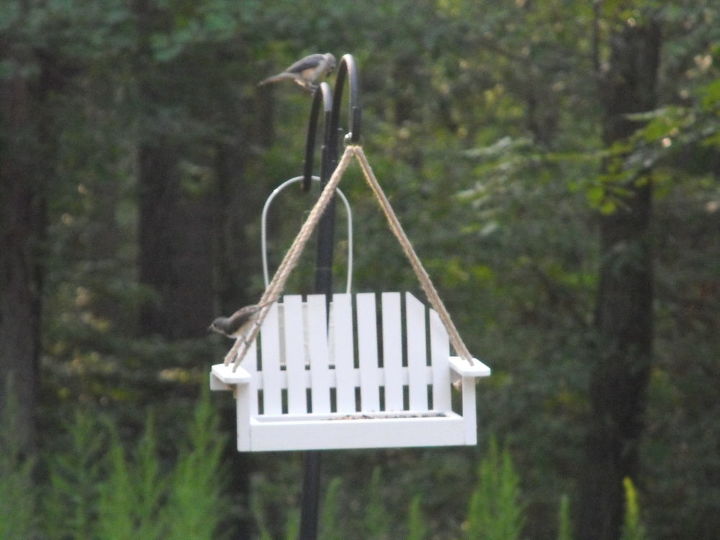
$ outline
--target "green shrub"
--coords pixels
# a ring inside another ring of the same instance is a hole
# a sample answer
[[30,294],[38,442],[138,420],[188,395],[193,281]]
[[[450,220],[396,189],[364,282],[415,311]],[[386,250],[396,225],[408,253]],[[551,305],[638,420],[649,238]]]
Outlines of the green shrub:
[[570,517],[570,509],[569,498],[566,494],[562,494],[560,501],[558,520],[559,523],[558,528],[558,540],[572,540],[572,527]]
[[164,538],[183,540],[190,538],[197,540],[213,540],[221,537],[219,527],[228,512],[228,505],[223,496],[226,476],[221,472],[221,457],[225,441],[220,435],[218,419],[208,397],[208,391],[204,390],[202,398],[195,409],[194,418],[190,427],[187,444],[181,451],[175,468],[170,477],[168,498],[163,516],[168,526],[168,535]]
[[96,530],[98,506],[103,478],[103,453],[108,444],[108,436],[96,416],[87,411],[77,409],[71,422],[66,423],[65,434],[49,449],[45,460],[49,478],[49,485],[43,496],[43,526],[46,536],[51,539],[59,539],[72,538],[78,540],[97,538]]
[[408,516],[408,529],[407,540],[424,540],[427,535],[427,528],[422,511],[421,502],[421,495],[417,494],[412,499],[409,507]]
[[513,540],[519,538],[524,525],[523,508],[520,502],[519,478],[514,468],[509,452],[505,448],[501,453],[494,437],[490,442],[487,454],[481,461],[478,471],[478,485],[472,495],[469,507],[467,526],[468,538],[475,540]]
[[105,540],[130,540],[137,537],[135,533],[135,513],[140,509],[136,495],[136,487],[133,481],[131,467],[126,458],[125,451],[118,437],[116,429],[113,425],[108,424],[107,428],[111,435],[111,445],[107,457],[106,475],[99,487],[100,495],[98,506],[97,532],[99,537]]
[[0,538],[11,540],[24,540],[35,536],[37,523],[35,490],[32,477],[36,460],[26,455],[22,443],[17,436],[19,432],[17,402],[11,384],[12,378],[8,376],[4,394],[6,398],[0,409],[2,413],[0,417]]
[[93,413],[77,411],[73,421],[67,427],[66,444],[54,447],[47,460],[50,487],[44,492],[43,522],[45,536],[50,539],[96,539],[110,540],[159,539],[215,539],[224,537],[218,525],[227,518],[229,507],[222,496],[225,482],[221,469],[221,457],[224,441],[219,435],[218,422],[206,391],[198,403],[185,440],[181,439],[177,460],[163,472],[157,450],[158,440],[153,414],[148,414],[143,435],[137,443],[123,446],[116,425],[110,420],[100,421]]
[[367,503],[364,522],[365,528],[365,538],[375,540],[379,540],[392,538],[391,531],[392,518],[389,513],[383,497],[382,486],[382,473],[380,467],[375,467],[372,473],[367,495]]
[[323,540],[342,540],[346,537],[343,535],[340,502],[340,493],[342,486],[342,479],[338,477],[334,477],[329,482],[322,506],[322,513],[320,519],[320,538]]
[[623,528],[621,540],[644,540],[647,538],[644,527],[641,521],[640,510],[636,490],[632,481],[630,478],[624,478],[623,484],[625,495],[625,512]]

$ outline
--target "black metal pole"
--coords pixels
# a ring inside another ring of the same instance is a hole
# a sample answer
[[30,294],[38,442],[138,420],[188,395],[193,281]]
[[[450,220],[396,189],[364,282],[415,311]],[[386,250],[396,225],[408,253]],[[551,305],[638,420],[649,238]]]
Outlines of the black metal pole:
[[[310,185],[312,172],[312,158],[314,154],[315,134],[317,127],[317,116],[321,99],[324,113],[324,133],[321,155],[320,184],[324,187],[337,166],[340,128],[339,121],[343,90],[347,78],[349,82],[349,126],[345,141],[355,144],[359,144],[361,112],[359,97],[358,71],[353,56],[346,53],[339,64],[334,94],[325,82],[315,91],[307,139],[303,188],[307,191]],[[304,453],[304,471],[301,508],[300,540],[313,540],[317,539],[319,507],[319,496],[321,465],[321,455],[319,451],[309,451]],[[315,284],[316,293],[325,294],[328,314],[332,295],[332,272],[335,220],[335,199],[333,196],[326,209],[318,226]]]
[[[312,157],[314,150],[315,134],[317,126],[317,116],[320,102],[322,98],[324,117],[324,132],[321,153],[320,184],[324,187],[337,164],[337,137],[330,133],[330,121],[332,102],[332,93],[327,83],[323,83],[315,93],[309,126],[303,186],[309,187],[312,173]],[[309,451],[304,453],[303,460],[304,469],[301,508],[300,540],[313,540],[317,539],[319,508],[319,500],[321,469],[321,455],[319,451]],[[332,268],[334,237],[335,200],[333,196],[319,223],[316,260],[315,293],[325,294],[328,307],[332,293]]]

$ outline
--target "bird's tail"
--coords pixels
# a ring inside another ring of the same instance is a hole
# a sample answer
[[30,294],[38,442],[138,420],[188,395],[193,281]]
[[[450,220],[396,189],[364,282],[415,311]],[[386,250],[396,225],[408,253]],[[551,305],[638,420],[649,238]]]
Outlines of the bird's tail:
[[267,78],[259,82],[257,86],[262,86],[268,84],[278,82],[284,80],[292,80],[297,78],[296,74],[284,72]]

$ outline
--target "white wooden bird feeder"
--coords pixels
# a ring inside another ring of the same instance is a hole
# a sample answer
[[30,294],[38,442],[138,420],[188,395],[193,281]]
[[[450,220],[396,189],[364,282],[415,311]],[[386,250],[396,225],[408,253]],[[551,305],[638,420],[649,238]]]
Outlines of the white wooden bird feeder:
[[[225,362],[211,367],[210,385],[213,390],[233,390],[237,410],[237,443],[239,451],[299,450],[470,445],[477,443],[475,378],[490,375],[490,369],[469,354],[375,178],[360,146],[349,146],[259,303],[274,302],[260,311],[255,325],[245,340],[239,338],[227,356]],[[429,309],[412,294],[398,292],[334,294],[328,305],[325,295],[280,295],[286,280],[353,155],[357,159],[433,307]],[[453,409],[452,385],[461,390],[462,400]],[[459,353],[451,356],[451,346]]]

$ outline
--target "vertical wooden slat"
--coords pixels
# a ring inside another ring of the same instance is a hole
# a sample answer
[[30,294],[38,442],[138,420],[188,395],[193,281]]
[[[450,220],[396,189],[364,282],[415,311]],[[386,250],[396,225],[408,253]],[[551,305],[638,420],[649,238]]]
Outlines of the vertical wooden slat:
[[432,386],[433,406],[434,410],[447,411],[451,408],[450,376],[449,359],[449,340],[447,332],[442,323],[438,314],[435,310],[430,309],[429,319],[430,329],[430,336],[431,358],[433,379]]
[[427,356],[425,326],[425,306],[410,293],[405,293],[406,309],[407,345],[409,381],[409,406],[412,411],[426,411],[428,407],[427,384]]
[[302,308],[302,298],[298,295],[286,295],[283,302],[284,306],[284,325],[285,359],[287,382],[288,410],[289,414],[299,414],[307,412],[305,368],[305,355],[304,332]]
[[361,293],[356,295],[358,347],[360,378],[360,392],[361,408],[362,412],[378,411],[380,407],[379,394],[379,377],[377,331],[377,317],[374,293]]
[[312,413],[330,413],[330,380],[328,350],[326,307],[326,295],[309,295],[307,299],[308,308],[307,313],[308,342],[310,358],[312,401]]
[[385,396],[385,410],[394,411],[399,411],[403,409],[402,358],[401,301],[400,292],[387,292],[381,294],[382,312],[383,352],[383,364]]
[[275,302],[270,308],[262,326],[261,338],[262,356],[263,405],[263,414],[268,415],[278,415],[282,413],[281,379],[280,362],[280,341],[281,337],[279,329],[279,307]]
[[354,352],[351,295],[347,294],[334,294],[333,299],[333,347],[332,358],[335,366],[336,382],[337,412],[355,412],[354,367]]

